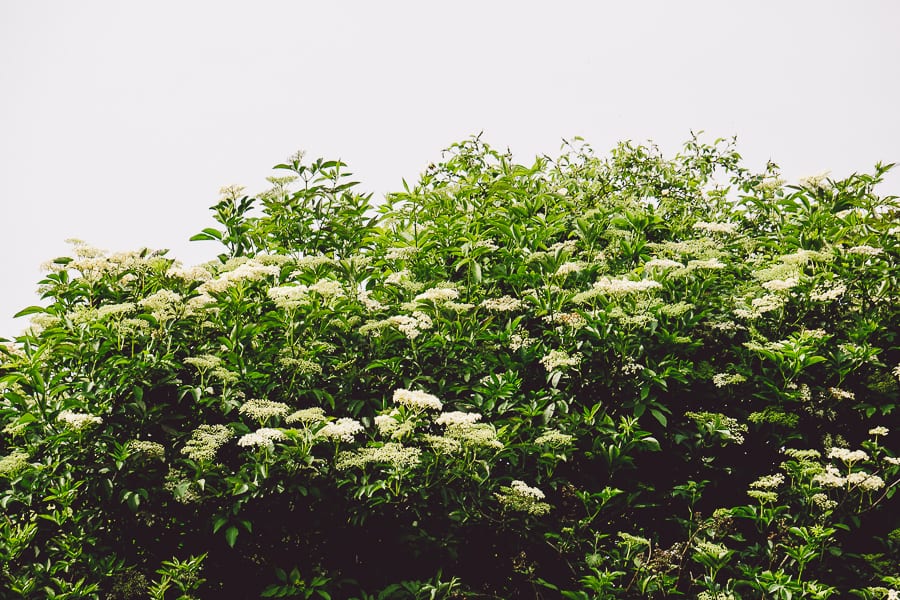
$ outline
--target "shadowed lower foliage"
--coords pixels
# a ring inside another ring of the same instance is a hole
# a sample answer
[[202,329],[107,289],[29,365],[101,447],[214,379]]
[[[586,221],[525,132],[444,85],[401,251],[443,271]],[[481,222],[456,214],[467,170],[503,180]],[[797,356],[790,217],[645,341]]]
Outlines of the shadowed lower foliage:
[[675,158],[627,142],[601,158],[580,141],[524,167],[474,137],[453,146],[412,185],[374,206],[338,161],[289,159],[260,195],[229,187],[212,209],[216,223],[194,238],[223,244],[219,260],[191,268],[150,249],[112,255],[75,241],[70,256],[52,260],[40,285],[47,306],[25,308],[33,323],[21,336],[0,346],[0,586],[6,597],[142,599],[235,598],[780,598],[897,598],[900,593],[896,406],[900,397],[900,202],[874,192],[889,165],[838,181],[818,176],[787,186],[772,163],[760,174],[744,169],[732,144],[691,139]]

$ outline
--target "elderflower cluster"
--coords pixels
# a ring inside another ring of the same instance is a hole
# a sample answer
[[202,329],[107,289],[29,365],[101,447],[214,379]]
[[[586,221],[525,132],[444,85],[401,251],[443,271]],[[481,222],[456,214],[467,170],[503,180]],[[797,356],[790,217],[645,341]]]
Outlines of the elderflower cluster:
[[784,483],[785,479],[783,474],[779,473],[771,475],[763,476],[750,484],[750,488],[763,489],[775,489]]
[[463,425],[470,425],[475,423],[481,419],[482,415],[478,413],[468,413],[460,411],[452,411],[450,412],[442,413],[435,421],[436,424],[446,426]]
[[645,270],[650,269],[655,270],[680,269],[686,266],[680,262],[671,259],[663,258],[654,258],[644,263]]
[[576,295],[575,302],[582,303],[578,296],[584,296],[585,300],[590,299],[598,295],[603,294],[615,297],[644,292],[648,292],[663,287],[660,283],[656,281],[648,279],[634,280],[624,279],[611,279],[604,276],[602,279],[594,283],[591,290]]
[[866,245],[859,245],[847,249],[847,253],[851,254],[867,256],[877,256],[883,253],[883,249],[870,246]]
[[309,408],[298,410],[285,417],[285,422],[289,424],[299,423],[304,426],[308,426],[325,420],[325,414],[323,409],[319,407],[313,407]]
[[139,303],[140,306],[150,311],[154,319],[159,322],[164,322],[172,319],[178,316],[182,309],[182,296],[179,294],[166,289],[162,289],[143,299]]
[[304,304],[308,301],[308,297],[309,288],[304,285],[294,285],[290,286],[279,286],[270,288],[267,292],[267,295],[277,307],[283,310],[289,310],[294,309]]
[[398,389],[393,392],[393,402],[399,405],[415,411],[430,410],[442,410],[443,406],[442,402],[435,396],[422,391],[414,390]]
[[560,265],[555,272],[555,276],[560,277],[564,277],[570,274],[579,272],[584,269],[584,264],[580,262],[576,262],[568,261],[570,262],[565,262]]
[[337,442],[341,441],[348,442],[352,442],[356,434],[363,432],[364,429],[360,423],[354,419],[345,417],[328,423],[318,431],[317,436]]
[[66,410],[62,410],[57,417],[57,421],[62,423],[69,429],[75,431],[79,431],[91,425],[98,425],[102,423],[102,418],[98,416]]
[[142,455],[148,458],[160,460],[165,460],[165,449],[163,445],[157,442],[142,440],[132,440],[128,443],[127,447],[131,452]]
[[415,311],[411,316],[403,315],[396,315],[387,319],[386,323],[395,327],[405,335],[408,339],[413,340],[419,336],[423,330],[431,329],[433,325],[432,320],[428,316],[421,312]]
[[499,298],[484,299],[479,305],[489,311],[500,312],[510,312],[520,310],[524,305],[522,301],[507,295]]
[[431,302],[438,305],[455,300],[459,297],[459,292],[455,289],[447,287],[434,287],[436,288],[431,288],[413,297],[415,302]]
[[355,451],[347,451],[339,453],[335,459],[335,467],[339,470],[345,470],[351,468],[361,468],[371,464],[386,464],[395,469],[410,469],[420,464],[421,449],[413,447],[408,447],[396,442],[387,442],[381,446],[361,448]]
[[560,350],[551,350],[548,354],[541,358],[540,362],[548,372],[563,370],[573,367],[577,367],[582,362],[582,357],[581,353],[577,353],[570,355],[564,351]]
[[538,488],[529,486],[524,482],[519,480],[515,480],[507,487],[500,487],[501,491],[495,495],[502,506],[507,509],[522,512],[537,516],[548,514],[552,507],[547,503],[542,501],[546,495]]
[[549,429],[535,439],[535,444],[540,445],[546,445],[556,448],[560,448],[572,444],[574,439],[573,435],[565,434],[555,429]]
[[233,433],[226,425],[207,425],[205,424],[198,427],[192,434],[191,438],[182,449],[181,453],[198,462],[211,461],[215,458],[216,453],[220,447],[233,437]]
[[877,437],[878,436],[887,436],[889,432],[889,429],[883,426],[876,426],[878,427],[871,428],[868,432],[869,435]]
[[828,450],[827,458],[833,459],[837,459],[848,465],[851,465],[856,462],[869,460],[869,456],[864,450],[850,450],[845,448],[833,447]]
[[16,450],[8,455],[0,458],[0,476],[11,478],[27,468],[29,455],[25,452],[20,450]]
[[241,285],[247,282],[256,282],[280,274],[280,267],[273,265],[266,265],[254,259],[231,259],[225,266],[225,271],[221,273],[215,278],[205,282],[198,287],[198,291],[202,294],[209,294],[222,293],[235,286]]
[[744,375],[736,373],[718,373],[713,378],[713,382],[715,386],[721,388],[730,385],[741,383],[746,381],[746,377]]
[[321,279],[308,287],[309,291],[314,292],[325,298],[333,298],[343,296],[343,288],[340,282],[328,279]]
[[693,229],[707,233],[715,233],[732,234],[736,232],[738,225],[733,223],[721,223],[698,221],[693,225]]
[[261,428],[253,432],[243,435],[237,442],[239,446],[246,447],[273,448],[275,440],[284,439],[284,433],[280,429],[266,428]]
[[290,412],[290,407],[284,403],[263,399],[251,399],[244,403],[239,409],[240,414],[246,415],[258,421],[263,422],[270,418],[277,417],[282,417],[286,415]]

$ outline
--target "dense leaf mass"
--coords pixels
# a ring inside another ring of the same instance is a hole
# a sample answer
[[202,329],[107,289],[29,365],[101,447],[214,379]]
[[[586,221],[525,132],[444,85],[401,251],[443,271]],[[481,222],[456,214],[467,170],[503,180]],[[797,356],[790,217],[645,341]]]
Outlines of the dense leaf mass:
[[900,396],[900,201],[874,193],[889,164],[839,181],[819,176],[787,186],[772,163],[759,174],[744,168],[732,144],[691,139],[676,157],[666,158],[655,148],[624,143],[602,158],[579,140],[525,167],[474,137],[453,146],[412,185],[374,205],[339,161],[288,159],[260,195],[229,187],[212,209],[216,223],[193,238],[222,244],[219,260],[191,268],[150,249],[112,255],[75,241],[70,255],[50,262],[40,288],[47,305],[25,309],[33,322],[21,336],[0,346],[0,587],[7,597],[40,598],[599,598],[898,598],[900,553],[896,409]]

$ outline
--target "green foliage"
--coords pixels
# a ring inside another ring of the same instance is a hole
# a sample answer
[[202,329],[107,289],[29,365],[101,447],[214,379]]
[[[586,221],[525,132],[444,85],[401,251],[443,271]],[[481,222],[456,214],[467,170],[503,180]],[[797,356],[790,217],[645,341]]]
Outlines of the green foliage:
[[693,139],[672,159],[652,147],[622,144],[602,159],[578,140],[526,167],[474,137],[453,146],[413,184],[373,205],[340,162],[295,156],[275,168],[289,175],[269,178],[272,188],[252,197],[229,187],[212,210],[215,223],[192,238],[224,247],[218,261],[190,268],[153,250],[108,255],[81,242],[51,263],[40,285],[47,306],[25,308],[33,323],[25,333],[0,347],[0,588],[23,598],[574,598],[763,598],[897,597],[900,555],[896,502],[900,465],[893,439],[899,391],[900,201],[874,193],[889,165],[839,181],[816,177],[788,187],[774,166],[750,173],[731,144]]

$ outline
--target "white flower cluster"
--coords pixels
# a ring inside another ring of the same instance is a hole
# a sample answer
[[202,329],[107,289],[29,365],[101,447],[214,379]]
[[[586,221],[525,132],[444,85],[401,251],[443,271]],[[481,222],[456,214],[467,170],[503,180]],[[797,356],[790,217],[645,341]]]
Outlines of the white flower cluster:
[[208,269],[201,265],[184,268],[181,264],[176,262],[170,266],[166,273],[166,277],[181,279],[185,281],[192,282],[196,281],[203,282],[210,280],[213,277]]
[[869,435],[877,437],[878,436],[887,436],[889,433],[889,429],[883,426],[876,426],[878,427],[871,428],[868,432]]
[[698,221],[693,225],[693,229],[708,233],[715,233],[732,234],[736,232],[738,225],[733,223],[721,223]]
[[200,425],[192,434],[192,436],[180,453],[187,455],[191,459],[197,461],[209,461],[213,460],[218,449],[228,441],[234,434],[227,426],[219,424],[217,425]]
[[309,286],[309,290],[318,294],[326,298],[333,298],[343,296],[343,288],[340,282],[328,279],[321,279]]
[[635,293],[645,292],[663,287],[660,283],[656,281],[647,279],[638,280],[620,279],[612,279],[605,277],[592,285],[594,289],[611,296],[622,296]]
[[446,426],[472,425],[481,419],[482,415],[478,413],[468,413],[460,411],[453,411],[449,412],[443,413],[435,420],[435,424]]
[[541,358],[540,362],[548,372],[563,370],[573,367],[577,367],[582,362],[582,357],[581,353],[577,353],[570,355],[564,351],[560,350],[551,350],[548,354]]
[[13,477],[23,470],[28,466],[28,461],[29,455],[25,452],[20,450],[16,450],[8,455],[0,458],[0,476],[5,477]]
[[386,323],[395,327],[405,335],[408,339],[412,340],[418,337],[423,330],[431,329],[433,325],[432,320],[424,313],[417,311],[410,316],[404,315],[397,315],[387,318]]
[[385,257],[388,260],[406,260],[414,256],[419,250],[413,246],[407,246],[405,247],[394,247],[387,250]]
[[773,279],[762,283],[762,287],[768,291],[778,292],[779,291],[787,291],[799,285],[799,279],[795,277],[792,277],[787,279]]
[[250,446],[262,448],[270,448],[274,447],[274,440],[284,439],[284,433],[280,429],[266,428],[261,428],[253,432],[243,435],[238,441],[238,445],[244,447]]
[[451,301],[455,300],[459,297],[459,293],[456,289],[447,287],[434,287],[436,288],[431,288],[415,296],[414,301],[417,302],[432,302],[439,305]]
[[563,433],[555,429],[551,429],[546,431],[537,438],[536,438],[534,443],[538,445],[546,445],[557,448],[567,446],[573,443],[574,437],[571,435]]
[[746,381],[746,377],[744,375],[736,373],[718,373],[713,378],[713,382],[715,386],[721,388],[730,385],[741,383]]
[[222,362],[222,359],[213,355],[205,354],[194,357],[185,358],[183,362],[193,366],[196,368],[202,373],[206,371],[220,366]]
[[246,415],[261,422],[263,422],[270,418],[286,416],[290,411],[290,407],[284,403],[263,399],[251,399],[244,403],[239,409],[240,414]]
[[525,305],[522,301],[507,295],[499,298],[484,299],[479,305],[489,311],[500,312],[510,312],[519,310]]
[[538,488],[529,486],[525,482],[518,480],[512,481],[509,487],[501,487],[501,492],[496,494],[496,496],[501,504],[505,508],[538,516],[546,514],[550,511],[551,507],[550,505],[542,501],[545,497],[544,493]]
[[752,483],[750,485],[751,488],[769,490],[777,488],[785,482],[784,474],[778,473],[772,475],[762,476]]
[[863,255],[866,256],[877,256],[883,253],[883,249],[870,246],[866,245],[860,245],[846,249],[849,254]]
[[[280,267],[273,265],[265,265],[256,260],[251,260],[232,259],[238,262],[237,266],[221,273],[215,278],[205,282],[198,287],[198,291],[202,294],[217,293],[225,292],[232,287],[243,283],[260,281],[268,277],[280,275]],[[230,261],[225,266],[227,270],[235,263]]]
[[358,291],[357,296],[358,301],[370,312],[379,311],[384,309],[384,305],[376,299],[372,298],[370,290],[362,289]]
[[677,261],[665,258],[654,258],[644,263],[644,270],[662,270],[679,268],[684,268],[685,265]]
[[335,467],[339,470],[345,470],[351,468],[360,468],[372,463],[389,465],[396,469],[409,469],[419,464],[422,451],[418,448],[405,446],[396,442],[388,442],[381,446],[361,448],[360,450],[339,453],[335,460]]
[[833,301],[841,297],[846,291],[846,286],[842,284],[838,283],[839,284],[818,286],[814,290],[810,292],[810,300],[817,302],[828,302]]
[[414,390],[398,389],[393,392],[393,401],[397,404],[416,411],[427,410],[442,410],[443,406],[442,402],[435,396],[422,391]]
[[163,445],[156,442],[144,440],[132,440],[128,443],[127,447],[131,452],[155,459],[161,460],[165,461],[165,449]]
[[356,434],[363,432],[364,429],[360,423],[354,419],[345,417],[332,422],[327,423],[323,428],[318,431],[317,436],[337,442],[339,441],[352,442]]
[[270,288],[267,292],[267,295],[277,307],[283,310],[290,310],[298,307],[309,301],[309,288],[304,285],[293,285],[291,286],[279,286]]
[[568,261],[570,262],[565,262],[560,265],[555,272],[555,276],[560,277],[564,277],[570,274],[580,272],[584,267],[584,263],[579,262]]
[[723,263],[717,258],[713,258],[709,259],[688,260],[687,269],[694,270],[698,269],[715,270],[726,268],[727,264]]
[[65,425],[65,427],[74,431],[79,431],[91,425],[98,425],[102,423],[102,418],[98,416],[66,410],[62,410],[57,416],[57,420]]
[[172,319],[178,316],[182,309],[182,296],[179,294],[166,289],[162,289],[143,299],[139,303],[140,306],[150,311],[153,318],[160,322],[164,322]]
[[305,426],[321,422],[325,420],[325,414],[322,408],[318,407],[309,408],[298,410],[285,417],[285,422],[289,424],[300,423]]
[[833,459],[837,459],[848,465],[851,465],[856,462],[869,460],[869,456],[864,450],[850,450],[845,448],[833,447],[828,450],[827,458]]

